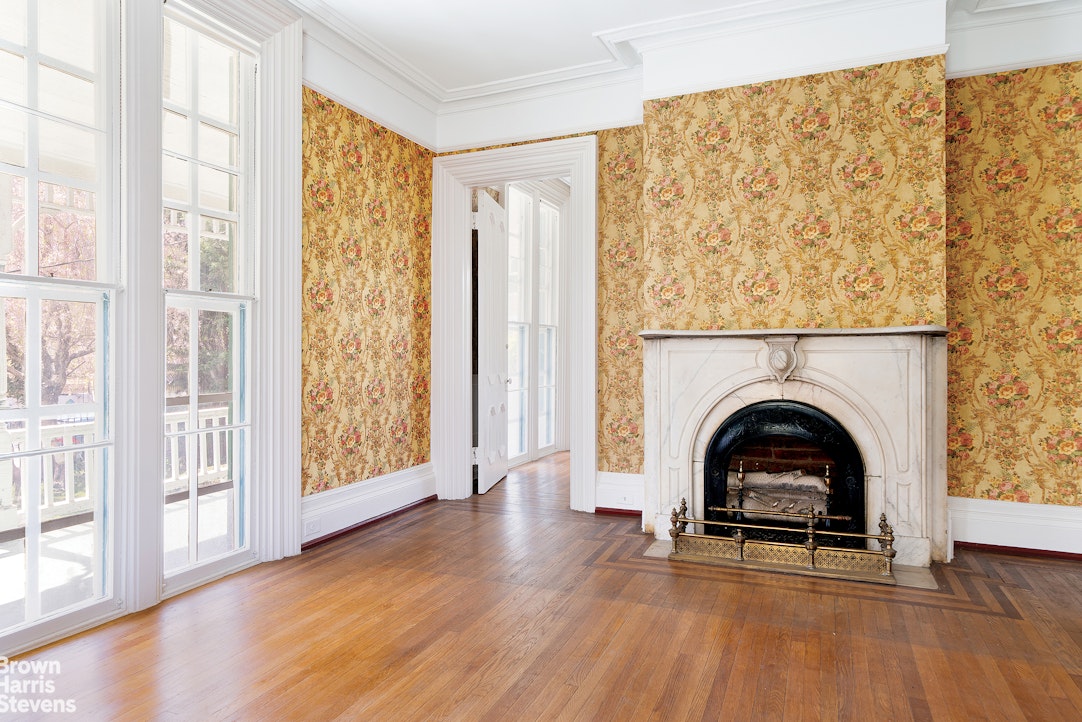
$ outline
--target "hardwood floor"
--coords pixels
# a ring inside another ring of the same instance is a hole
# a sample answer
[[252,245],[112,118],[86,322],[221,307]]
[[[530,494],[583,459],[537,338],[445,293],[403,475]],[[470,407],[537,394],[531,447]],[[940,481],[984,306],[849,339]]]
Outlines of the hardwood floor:
[[649,719],[856,720],[1082,720],[1082,565],[1070,560],[1029,558],[962,549],[953,565],[935,567],[938,592],[677,563],[642,556],[651,540],[640,532],[637,518],[569,512],[566,454],[519,469],[487,495],[462,501],[430,503],[289,559],[256,567],[22,658],[60,662],[54,696],[74,700],[79,719],[158,719],[645,720]]

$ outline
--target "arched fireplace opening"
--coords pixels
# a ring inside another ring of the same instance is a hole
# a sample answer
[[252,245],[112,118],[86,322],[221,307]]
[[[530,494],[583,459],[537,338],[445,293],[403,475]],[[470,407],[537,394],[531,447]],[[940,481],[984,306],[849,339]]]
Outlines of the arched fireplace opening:
[[[810,405],[794,401],[770,400],[748,405],[728,417],[711,437],[704,460],[704,507],[706,520],[743,522],[772,528],[744,530],[749,538],[799,544],[804,538],[807,521],[776,512],[805,513],[810,510],[825,517],[816,527],[826,533],[822,543],[838,547],[863,548],[863,539],[828,535],[830,531],[861,533],[866,532],[864,463],[855,442],[842,425],[826,413]],[[707,534],[729,536],[736,528],[704,524]]]

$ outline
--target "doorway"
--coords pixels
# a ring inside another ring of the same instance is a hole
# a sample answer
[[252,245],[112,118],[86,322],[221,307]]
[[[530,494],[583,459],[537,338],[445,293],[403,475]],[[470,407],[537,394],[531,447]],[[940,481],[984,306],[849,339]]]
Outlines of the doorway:
[[471,188],[503,184],[513,181],[563,177],[570,179],[568,236],[569,388],[570,507],[577,510],[594,512],[596,495],[596,355],[596,228],[597,144],[594,135],[576,138],[438,157],[433,161],[432,322],[432,457],[438,497],[448,499],[468,498],[472,493],[472,332],[472,293]]

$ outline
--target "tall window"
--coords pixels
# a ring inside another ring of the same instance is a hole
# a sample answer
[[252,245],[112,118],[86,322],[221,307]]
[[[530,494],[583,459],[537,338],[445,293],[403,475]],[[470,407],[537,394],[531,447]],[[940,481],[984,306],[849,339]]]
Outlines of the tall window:
[[245,196],[250,174],[245,171],[252,140],[246,121],[252,96],[253,61],[245,52],[175,18],[166,17],[163,30],[162,174],[163,178],[162,284],[166,294],[166,373],[164,435],[164,568],[167,576],[247,546],[247,478],[250,423],[246,406],[248,375],[247,355],[251,276]]
[[114,95],[104,75],[106,48],[105,8],[99,0],[7,0],[0,4],[0,307],[0,355],[5,371],[0,377],[0,633],[102,599],[111,593],[109,503],[113,442],[109,410],[112,306],[115,293],[114,176],[107,158],[115,139],[106,120]]
[[533,459],[554,450],[557,436],[557,402],[559,323],[558,255],[561,223],[560,194],[553,194],[551,182],[546,184],[512,184],[508,193],[509,225],[508,280],[508,410],[508,457],[512,462]]

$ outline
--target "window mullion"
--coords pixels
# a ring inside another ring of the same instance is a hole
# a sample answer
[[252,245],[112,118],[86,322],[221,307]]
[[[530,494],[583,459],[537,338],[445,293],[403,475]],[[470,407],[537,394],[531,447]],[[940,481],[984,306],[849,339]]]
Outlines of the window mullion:
[[198,540],[198,473],[202,451],[200,447],[199,410],[198,341],[199,311],[193,307],[190,311],[189,328],[189,409],[187,425],[188,434],[185,446],[187,458],[188,484],[188,564],[194,564],[197,558]]
[[531,460],[536,459],[539,446],[538,437],[540,432],[539,411],[540,334],[539,330],[540,308],[539,278],[541,227],[542,222],[539,191],[534,187],[530,192],[531,214],[530,242],[528,249],[528,270],[527,274],[530,297],[531,312],[529,332],[530,359],[528,385],[528,412],[529,424],[528,453]]
[[[43,502],[41,495],[43,460],[41,454],[23,458],[22,490],[25,513],[26,591],[26,611],[28,620],[35,620],[41,617],[40,581],[41,533],[41,509]],[[31,286],[27,289],[26,310],[26,346],[24,350],[24,397],[26,406],[24,451],[41,449],[41,409],[40,405],[42,341],[41,318],[41,294],[38,288]]]

